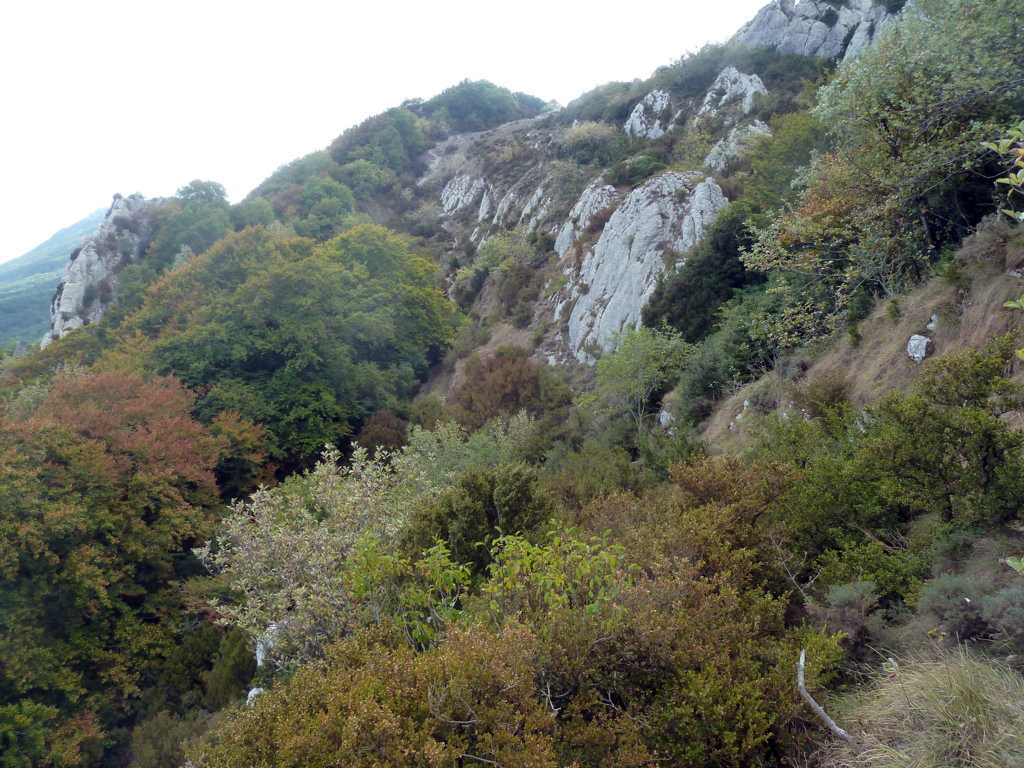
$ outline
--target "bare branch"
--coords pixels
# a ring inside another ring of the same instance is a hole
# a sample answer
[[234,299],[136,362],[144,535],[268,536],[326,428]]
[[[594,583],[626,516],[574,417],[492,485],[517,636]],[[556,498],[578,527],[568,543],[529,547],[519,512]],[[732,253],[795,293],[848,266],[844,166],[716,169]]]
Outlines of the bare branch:
[[805,657],[805,650],[802,648],[797,667],[797,686],[800,693],[803,698],[833,734],[845,741],[849,745],[853,746],[853,740],[849,733],[837,725],[833,719],[829,717],[823,708],[813,698],[806,689],[804,681]]

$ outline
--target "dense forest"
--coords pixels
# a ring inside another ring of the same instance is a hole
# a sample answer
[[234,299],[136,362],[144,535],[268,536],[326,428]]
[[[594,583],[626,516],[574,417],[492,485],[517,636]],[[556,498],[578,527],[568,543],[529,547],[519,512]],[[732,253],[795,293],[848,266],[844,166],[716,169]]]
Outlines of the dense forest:
[[[428,100],[411,100],[345,131],[328,147],[281,167],[236,205],[215,181],[193,180],[145,210],[152,235],[86,298],[106,308],[29,356],[0,355],[0,767],[38,767],[467,766],[613,768],[666,766],[1003,768],[1024,765],[1024,94],[1021,10],[1016,0],[919,0],[876,4],[892,16],[869,46],[839,61],[735,43],[705,46],[638,82],[602,85],[561,109],[484,81],[465,81]],[[613,334],[593,337],[618,296],[600,298],[582,335],[579,311],[600,289],[599,257],[619,231],[634,248],[626,217],[642,194],[661,189],[660,205],[687,212],[688,248],[658,252],[656,281]],[[726,82],[746,84],[741,100],[727,104]],[[827,4],[832,25],[849,3]]]

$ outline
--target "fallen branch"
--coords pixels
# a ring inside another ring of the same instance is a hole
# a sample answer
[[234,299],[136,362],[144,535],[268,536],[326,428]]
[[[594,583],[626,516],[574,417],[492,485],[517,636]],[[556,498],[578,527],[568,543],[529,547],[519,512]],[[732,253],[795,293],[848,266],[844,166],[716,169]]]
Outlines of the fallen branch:
[[837,725],[833,719],[827,715],[823,707],[819,705],[809,693],[806,688],[804,680],[805,660],[805,650],[802,648],[797,667],[797,687],[802,697],[825,724],[831,732],[852,746],[853,740],[849,733]]

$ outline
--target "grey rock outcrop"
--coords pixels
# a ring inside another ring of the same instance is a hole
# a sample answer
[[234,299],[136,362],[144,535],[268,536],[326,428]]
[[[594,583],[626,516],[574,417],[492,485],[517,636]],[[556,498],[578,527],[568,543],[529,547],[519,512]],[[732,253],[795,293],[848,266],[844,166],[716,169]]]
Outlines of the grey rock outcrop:
[[590,183],[571,210],[568,218],[557,235],[554,248],[562,258],[582,234],[595,214],[617,203],[620,198],[619,194],[613,186],[602,183],[602,177],[598,177]]
[[896,15],[878,0],[846,0],[840,4],[823,0],[773,0],[737,32],[731,41],[755,47],[774,46],[780,53],[794,53],[833,59],[850,57],[871,43],[887,22]]
[[907,346],[907,354],[914,362],[919,363],[923,362],[927,354],[928,347],[932,340],[926,336],[918,334],[914,334],[909,338]]
[[722,70],[708,91],[703,102],[694,117],[693,122],[696,123],[703,119],[715,118],[721,116],[725,125],[732,124],[751,112],[756,96],[768,92],[763,83],[756,74],[744,74],[730,66]]
[[597,243],[583,258],[573,291],[575,303],[568,319],[569,350],[581,362],[593,362],[594,357],[589,350],[592,344],[605,351],[613,348],[615,334],[639,323],[641,310],[653,291],[658,277],[665,269],[665,257],[668,252],[684,253],[697,242],[716,214],[728,203],[715,181],[696,173],[665,172],[629,193],[607,222]]
[[663,124],[661,118],[669,107],[670,99],[669,94],[662,90],[653,90],[646,95],[635,107],[623,127],[624,132],[629,135],[651,139],[655,139],[663,135],[669,127],[667,123]]
[[550,209],[552,202],[551,198],[545,196],[543,186],[538,186],[533,194],[526,203],[519,217],[518,224],[525,226],[527,232],[532,232],[542,220],[544,220]]
[[747,151],[757,136],[771,135],[767,125],[760,121],[755,120],[748,124],[734,127],[727,136],[718,141],[712,148],[704,162],[705,166],[718,171],[723,171],[729,161]]
[[472,205],[486,193],[486,182],[481,178],[475,178],[466,174],[459,174],[451,179],[442,190],[440,198],[441,206],[444,213],[450,215],[458,212]]
[[150,213],[154,207],[162,203],[162,199],[148,200],[138,193],[127,197],[116,195],[110,208],[95,234],[85,239],[80,247],[73,251],[51,303],[51,329],[40,342],[43,347],[74,329],[98,321],[116,298],[118,283],[117,275],[125,266],[137,262],[142,256],[153,234]]

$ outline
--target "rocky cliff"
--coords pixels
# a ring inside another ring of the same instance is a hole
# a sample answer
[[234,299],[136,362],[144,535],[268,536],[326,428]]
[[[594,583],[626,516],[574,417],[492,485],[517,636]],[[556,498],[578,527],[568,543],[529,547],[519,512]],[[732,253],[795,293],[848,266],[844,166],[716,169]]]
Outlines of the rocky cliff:
[[717,183],[700,173],[667,172],[657,176],[629,193],[608,220],[593,248],[586,251],[578,271],[569,269],[571,288],[555,309],[556,320],[568,302],[572,306],[568,321],[568,344],[573,357],[582,362],[594,362],[594,352],[613,349],[618,333],[639,324],[641,311],[653,292],[659,276],[699,240],[704,230],[727,202]]
[[[560,363],[592,364],[601,353],[613,349],[618,334],[639,324],[641,312],[662,274],[681,263],[728,200],[719,182],[731,160],[745,154],[757,137],[770,133],[767,125],[753,114],[768,90],[757,74],[725,65],[695,97],[655,87],[640,91],[624,120],[614,125],[574,119],[557,112],[509,123],[489,131],[453,136],[426,152],[420,161],[425,170],[417,184],[419,193],[430,195],[442,235],[433,239],[447,255],[452,296],[475,295],[471,312],[492,325],[508,322],[495,307],[497,292],[511,293],[506,264],[483,263],[488,241],[512,238],[537,251],[530,264],[536,279],[526,290],[536,291],[529,318],[535,354]],[[705,151],[688,162],[690,168],[659,170],[648,154],[661,143],[692,135],[709,142]],[[580,162],[575,147],[592,143],[618,146],[621,160],[602,170],[600,162]],[[460,280],[487,273],[483,285],[467,290]]]
[[125,266],[137,262],[142,256],[152,236],[154,227],[150,215],[154,207],[162,203],[161,199],[148,200],[138,193],[125,197],[118,194],[95,233],[86,239],[71,254],[51,303],[51,329],[42,339],[41,346],[45,346],[74,329],[96,322],[116,299],[118,284],[118,274]]
[[851,56],[872,42],[879,31],[905,4],[898,0],[799,0],[773,0],[737,32],[732,41],[754,47],[773,46],[781,52],[840,59]]

